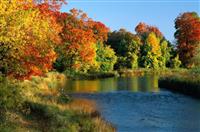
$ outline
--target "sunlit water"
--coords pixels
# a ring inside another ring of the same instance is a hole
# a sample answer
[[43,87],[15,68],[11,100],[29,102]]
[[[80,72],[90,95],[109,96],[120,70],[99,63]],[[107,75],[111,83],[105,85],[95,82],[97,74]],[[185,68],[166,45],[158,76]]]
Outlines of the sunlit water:
[[80,98],[84,98],[96,101],[96,103],[100,112],[105,119],[110,122],[116,127],[118,132],[144,132],[142,131],[149,132],[163,131],[170,132],[200,132],[200,100],[196,100],[184,95],[176,94],[169,91],[158,88],[158,76],[146,76],[144,77],[129,77],[113,78],[93,80],[88,81],[84,80],[80,81],[76,81],[68,80],[67,85],[68,92],[70,92],[72,96]]

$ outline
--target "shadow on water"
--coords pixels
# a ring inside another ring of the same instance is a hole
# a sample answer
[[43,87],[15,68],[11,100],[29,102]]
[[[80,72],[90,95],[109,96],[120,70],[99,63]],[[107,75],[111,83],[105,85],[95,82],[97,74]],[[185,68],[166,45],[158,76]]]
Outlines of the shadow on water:
[[96,104],[101,114],[106,120],[110,122],[116,127],[118,132],[135,132],[133,131],[141,132],[145,131],[152,132],[160,131],[169,132],[200,132],[200,101],[188,97],[184,95],[176,94],[169,91],[163,90],[158,87],[158,76],[147,75],[143,77],[126,77],[112,78],[93,80],[68,80],[66,88],[68,94],[70,92],[72,96],[82,99],[88,99],[96,102]]

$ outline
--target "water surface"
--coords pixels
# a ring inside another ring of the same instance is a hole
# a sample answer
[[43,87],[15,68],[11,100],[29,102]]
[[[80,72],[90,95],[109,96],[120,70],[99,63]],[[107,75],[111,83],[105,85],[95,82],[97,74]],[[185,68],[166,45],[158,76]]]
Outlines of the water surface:
[[76,81],[68,80],[67,85],[68,92],[70,92],[72,96],[79,98],[84,98],[96,101],[99,110],[104,118],[115,126],[119,132],[141,132],[145,131],[152,132],[160,131],[173,132],[200,132],[200,101],[196,100],[184,95],[176,94],[158,87],[158,76],[148,76],[142,77],[127,77],[113,78],[93,80],[86,80]]

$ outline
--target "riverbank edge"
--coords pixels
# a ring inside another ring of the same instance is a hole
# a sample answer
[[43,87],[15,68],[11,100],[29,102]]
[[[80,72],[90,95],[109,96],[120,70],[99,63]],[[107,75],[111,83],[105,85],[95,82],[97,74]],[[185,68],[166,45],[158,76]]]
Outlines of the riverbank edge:
[[82,131],[96,131],[98,130],[108,132],[114,132],[116,131],[112,124],[106,121],[101,117],[100,112],[96,108],[95,102],[84,99],[73,98],[68,96],[66,93],[63,93],[63,89],[65,84],[66,78],[64,74],[60,74],[56,72],[52,72],[42,77],[34,77],[30,80],[26,80],[22,82],[16,83],[14,84],[18,85],[23,97],[23,103],[20,104],[19,108],[13,109],[8,109],[0,114],[0,130],[4,132],[11,131],[31,131],[29,132],[36,131],[65,131],[69,132]]
[[190,96],[195,98],[200,99],[200,80],[197,80],[193,81],[189,79],[185,79],[178,77],[163,77],[159,79],[159,87],[162,88],[167,89],[171,91],[179,93]]

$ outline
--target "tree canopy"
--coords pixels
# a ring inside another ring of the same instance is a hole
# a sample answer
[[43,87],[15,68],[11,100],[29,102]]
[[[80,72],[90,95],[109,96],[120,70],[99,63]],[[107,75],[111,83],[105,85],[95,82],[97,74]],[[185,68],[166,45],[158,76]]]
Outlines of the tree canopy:
[[177,47],[173,46],[164,36],[158,27],[153,26],[140,22],[135,28],[136,33],[135,34],[124,29],[111,32],[107,26],[101,22],[91,19],[83,11],[75,9],[71,9],[70,12],[61,12],[60,10],[62,5],[67,3],[65,0],[25,0],[14,0],[10,1],[6,0],[0,0],[0,72],[7,76],[19,79],[28,79],[32,76],[41,75],[53,69],[60,71],[72,70],[78,72],[103,71],[112,71],[114,67],[116,70],[124,68],[131,69],[140,67],[149,68],[179,67],[182,61],[183,66],[190,67],[200,66],[200,19],[197,13],[193,12],[187,12],[179,15],[175,21],[175,29],[176,27],[175,37],[177,41]]

